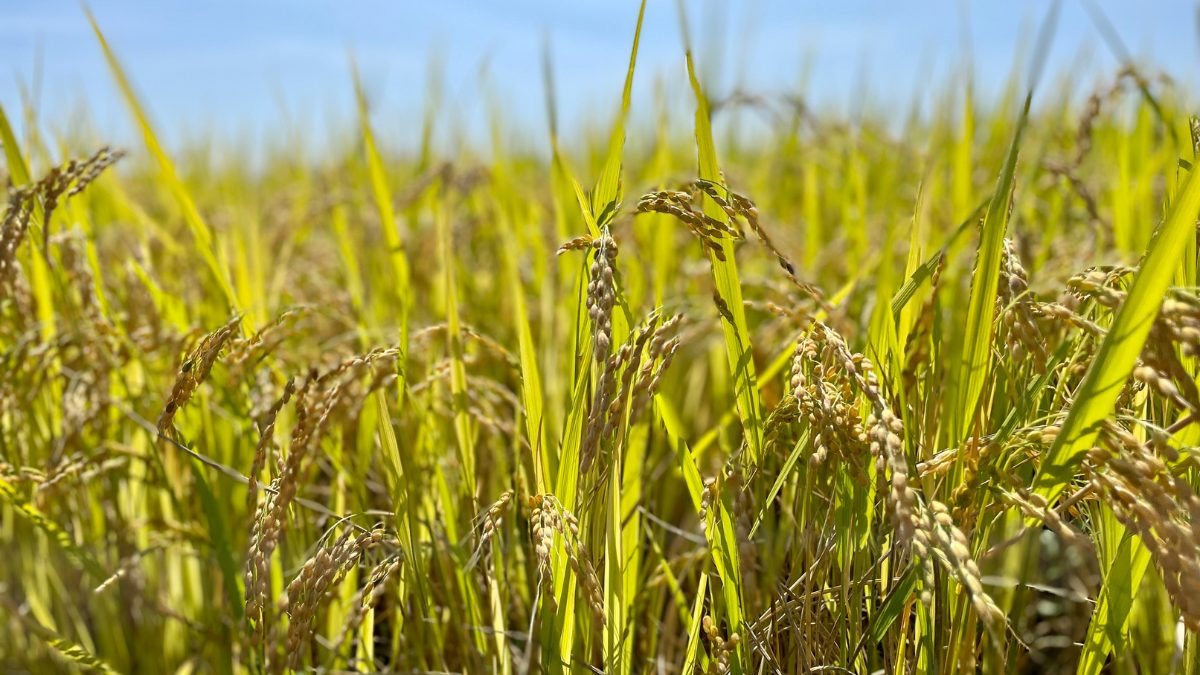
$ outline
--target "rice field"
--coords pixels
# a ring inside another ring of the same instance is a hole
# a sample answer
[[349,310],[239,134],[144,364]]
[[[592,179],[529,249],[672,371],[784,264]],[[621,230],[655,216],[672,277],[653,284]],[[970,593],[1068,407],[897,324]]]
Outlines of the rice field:
[[[1133,61],[1095,82],[1038,72],[1037,52],[997,101],[981,104],[968,82],[946,82],[927,116],[868,111],[858,120],[811,110],[798,99],[712,98],[686,44],[688,114],[661,103],[656,120],[629,117],[641,20],[637,18],[623,91],[612,83],[614,118],[603,134],[560,138],[556,120],[537,149],[510,146],[498,114],[489,144],[446,155],[431,140],[440,112],[431,107],[415,154],[388,154],[357,76],[346,74],[359,111],[352,139],[311,167],[274,153],[259,172],[167,151],[99,24],[94,33],[144,143],[131,147],[13,134],[11,116],[38,112],[0,107],[6,195],[0,232],[0,665],[5,672],[228,673],[331,672],[498,673],[1200,673],[1200,182],[1193,169],[1200,143],[1187,87]],[[749,109],[769,110],[768,132],[745,140],[713,129]],[[627,128],[645,122],[653,133],[627,143]]]

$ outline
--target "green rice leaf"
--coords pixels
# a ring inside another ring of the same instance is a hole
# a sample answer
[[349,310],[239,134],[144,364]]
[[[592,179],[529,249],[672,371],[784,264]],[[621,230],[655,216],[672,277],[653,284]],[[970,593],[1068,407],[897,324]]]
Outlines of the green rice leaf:
[[591,196],[589,211],[597,225],[604,228],[615,216],[621,200],[621,180],[622,158],[625,139],[625,127],[631,101],[631,93],[646,1],[642,0],[640,7],[622,95],[620,112],[611,135],[606,161]]
[[[174,198],[195,241],[196,249],[208,267],[224,294],[230,314],[244,314],[230,280],[228,269],[219,258],[219,251],[211,229],[195,205],[193,198],[177,172],[173,162],[159,141],[146,112],[139,100],[128,77],[110,47],[93,15],[85,8],[89,22],[101,47],[110,70],[141,133],[145,144],[156,163],[160,179]],[[247,315],[245,328],[252,333],[256,328],[251,317]]]
[[[746,318],[733,241],[723,237],[720,241],[722,257],[709,250],[710,263],[719,300],[727,310],[721,321],[729,369],[734,381],[736,406],[747,444],[747,458],[751,465],[756,464],[762,447],[762,415],[753,350]],[[695,121],[695,135],[698,151],[699,177],[723,185],[712,134],[708,102],[697,77],[690,48],[686,54],[688,73],[696,102]],[[727,222],[727,214],[706,195],[703,197],[705,214],[722,222]]]
[[998,276],[1014,186],[1018,152],[1022,135],[1028,119],[1032,96],[1031,92],[1026,98],[1003,166],[985,216],[973,275],[967,316],[965,324],[966,330],[959,380],[959,397],[955,416],[952,420],[954,438],[959,439],[966,433],[976,412],[981,394],[988,379],[991,363],[995,308],[998,285]]

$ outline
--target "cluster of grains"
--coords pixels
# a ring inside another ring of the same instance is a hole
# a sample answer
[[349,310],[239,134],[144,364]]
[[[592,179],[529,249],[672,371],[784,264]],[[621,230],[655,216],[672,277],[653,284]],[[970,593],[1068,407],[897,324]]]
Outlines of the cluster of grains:
[[[824,295],[818,287],[797,278],[795,266],[770,238],[760,221],[758,209],[751,200],[721,184],[703,179],[697,179],[686,185],[684,189],[652,192],[642,197],[637,206],[638,213],[654,212],[671,215],[683,223],[718,260],[725,261],[725,254],[721,244],[722,239],[742,241],[745,237],[738,220],[744,221],[760,242],[774,257],[792,285],[832,316],[834,308],[825,300]],[[703,194],[725,214],[728,222],[710,216],[695,206]],[[716,299],[724,317],[726,311],[720,298]]]
[[251,468],[248,474],[247,513],[253,513],[258,503],[259,478],[266,464],[268,451],[278,451],[274,440],[277,419],[280,412],[295,392],[295,379],[291,378],[287,381],[282,392],[275,401],[256,421],[259,432],[259,438]]
[[613,264],[618,253],[617,243],[610,236],[604,235],[596,245],[596,252],[590,271],[590,278],[587,290],[587,307],[592,324],[593,352],[595,362],[602,365],[610,352],[612,327],[611,315],[616,295]]
[[1078,297],[1066,292],[1057,302],[1038,303],[1033,306],[1034,315],[1039,319],[1056,324],[1061,328],[1071,328],[1080,330],[1092,338],[1100,338],[1105,334],[1106,330],[1093,321],[1076,312],[1081,301]]
[[641,198],[636,207],[638,213],[659,213],[671,215],[684,224],[688,229],[717,260],[725,261],[725,254],[721,244],[721,239],[730,239],[739,240],[743,238],[739,232],[723,222],[706,214],[693,204],[695,196],[692,192],[667,190],[648,193]]
[[1091,541],[1086,534],[1071,524],[1064,521],[1058,510],[1051,508],[1045,497],[1036,493],[1032,493],[1023,487],[1016,490],[999,490],[999,496],[1003,502],[1018,509],[1027,516],[1040,520],[1052,532],[1059,537],[1064,546],[1077,548],[1088,549],[1092,547]]
[[680,345],[680,337],[670,335],[682,320],[682,315],[675,315],[659,326],[654,332],[651,338],[646,358],[634,384],[630,406],[630,419],[637,419],[661,386],[663,375],[670,366]]
[[[605,421],[601,435],[603,439],[610,437],[622,423],[626,404],[634,383],[634,378],[643,353],[652,332],[644,326],[631,332],[627,340],[609,359],[605,369],[614,374],[614,381],[619,379],[620,387],[608,403],[608,408],[605,412]],[[657,318],[653,313],[647,323],[652,323]]]
[[8,290],[13,283],[18,269],[16,258],[16,252],[28,229],[32,217],[36,191],[29,188],[13,188],[9,191],[2,222],[0,220],[0,289]]
[[[271,481],[267,496],[258,508],[252,522],[249,551],[245,576],[246,616],[251,628],[252,643],[258,645],[266,633],[269,618],[270,578],[270,560],[286,527],[287,508],[295,496],[303,452],[302,447],[292,447],[286,458],[276,458],[280,474]],[[293,436],[301,431],[314,417],[304,402],[308,394],[307,382],[305,388],[301,389],[297,409],[299,418]],[[256,453],[256,469],[266,460],[258,460],[259,455],[265,457],[265,437],[259,442],[264,451]],[[249,499],[257,503],[256,483],[252,481]],[[256,482],[257,472],[250,479]]]
[[[1174,290],[1164,301],[1152,327],[1138,362],[1132,373],[1134,379],[1160,398],[1177,408],[1194,416],[1200,416],[1200,390],[1179,356],[1192,357],[1200,353],[1200,298],[1180,290]],[[1117,287],[1133,275],[1133,268],[1113,266],[1092,268],[1069,279],[1065,299],[1056,304],[1041,305],[1040,311],[1081,329],[1094,336],[1104,335],[1104,329],[1075,313],[1074,306],[1088,300],[1109,311],[1116,311],[1126,299],[1126,293]]]
[[[1096,233],[1107,231],[1111,226],[1108,219],[1102,213],[1099,199],[1083,178],[1082,168],[1085,160],[1092,149],[1095,124],[1100,118],[1103,107],[1117,101],[1131,84],[1142,92],[1149,92],[1150,79],[1132,66],[1127,66],[1119,71],[1111,83],[1094,90],[1085,103],[1075,137],[1075,153],[1068,158],[1057,160],[1044,160],[1043,165],[1049,177],[1065,180],[1082,202]],[[1156,79],[1163,82],[1170,81],[1161,73]]]
[[1179,462],[1180,454],[1167,444],[1158,442],[1141,443],[1131,433],[1110,422],[1101,435],[1103,447],[1097,447],[1088,452],[1085,471],[1092,486],[1112,508],[1120,521],[1140,536],[1158,567],[1166,590],[1191,631],[1200,631],[1200,501],[1186,478],[1175,474],[1168,466],[1167,462],[1189,468],[1194,462]]
[[532,540],[534,544],[539,581],[542,594],[553,608],[555,601],[552,580],[551,553],[556,529],[554,525],[555,521],[555,514],[551,505],[557,501],[550,496],[544,495],[529,496],[530,513],[529,517],[532,531]]
[[1007,347],[1017,362],[1024,362],[1028,356],[1033,367],[1040,375],[1044,370],[1046,361],[1045,342],[1038,324],[1035,311],[1036,299],[1031,296],[1028,284],[1028,276],[1017,254],[1012,240],[1006,238],[1004,242],[996,303],[998,316],[1006,331],[1005,339]]
[[1102,266],[1091,268],[1073,276],[1067,282],[1066,287],[1067,293],[1081,300],[1091,300],[1103,307],[1113,310],[1117,309],[1125,298],[1125,292],[1114,287],[1133,275],[1136,269],[1120,266]]
[[157,429],[160,434],[167,435],[172,429],[172,422],[176,413],[191,397],[197,387],[205,380],[224,347],[233,337],[241,322],[241,316],[236,316],[223,326],[205,336],[184,360],[181,365],[171,392],[157,423]]
[[799,417],[807,422],[812,438],[812,452],[808,459],[812,465],[819,465],[825,462],[831,452],[841,461],[854,462],[861,455],[860,451],[867,441],[867,433],[859,414],[859,405],[850,376],[835,359],[840,356],[826,341],[826,331],[814,330],[801,336],[793,357],[790,380],[791,393],[796,402]]
[[613,265],[618,251],[617,243],[607,234],[598,239],[587,292],[587,307],[592,325],[593,351],[593,360],[600,370],[580,450],[580,469],[583,474],[589,469],[599,453],[601,437],[605,426],[607,410],[615,393],[616,385],[613,362],[609,357],[612,339],[612,310],[615,303],[616,293]]
[[724,211],[731,223],[736,223],[739,217],[745,221],[762,244],[775,256],[780,267],[790,276],[794,277],[796,269],[794,265],[773,242],[760,224],[758,210],[750,200],[726,187],[710,181],[699,179],[693,182],[695,189],[705,194]]
[[630,422],[635,421],[659,388],[663,374],[670,365],[679,346],[679,339],[672,335],[682,319],[682,315],[674,315],[654,328],[658,315],[655,311],[646,321],[644,327],[632,333],[627,341],[610,359],[606,370],[620,374],[620,389],[609,403],[601,438],[611,437],[626,419],[626,411]]
[[1132,373],[1134,379],[1142,383],[1151,391],[1178,408],[1194,414],[1200,413],[1200,401],[1194,380],[1188,376],[1186,369],[1170,349],[1170,343],[1156,345],[1148,343],[1143,353],[1142,361],[1134,369]]
[[1178,344],[1183,355],[1192,357],[1200,356],[1200,298],[1176,290],[1164,301],[1154,328],[1162,337]]
[[1200,417],[1200,395],[1195,380],[1179,356],[1191,357],[1200,352],[1200,299],[1177,291],[1165,300],[1153,326],[1142,353],[1140,362],[1133,371],[1133,377],[1171,405],[1196,417]]
[[730,659],[740,642],[740,636],[735,632],[727,639],[721,636],[715,622],[710,615],[705,615],[702,620],[702,627],[710,645],[710,661],[707,671],[708,675],[726,675],[730,670]]
[[[871,454],[875,458],[877,473],[880,477],[890,474],[888,497],[891,519],[899,541],[908,543],[922,565],[923,579],[922,600],[928,604],[932,599],[935,577],[931,562],[935,558],[968,591],[972,604],[982,621],[993,628],[1005,619],[1003,613],[982,587],[979,569],[970,552],[968,539],[956,525],[946,506],[936,500],[925,505],[910,483],[908,462],[904,448],[904,430],[902,421],[894,413],[878,384],[871,362],[864,355],[852,353],[840,335],[825,325],[816,322],[814,332],[819,332],[825,349],[839,364],[841,372],[853,380],[870,405],[871,413],[864,424]],[[810,350],[806,340],[802,339],[798,350]]]
[[52,169],[38,181],[29,185],[9,189],[3,217],[0,221],[0,290],[7,290],[17,273],[16,252],[36,215],[43,229],[43,255],[49,256],[48,250],[51,216],[61,200],[76,195],[97,179],[104,170],[122,157],[124,153],[104,147],[86,160],[73,160]]
[[320,548],[316,554],[308,560],[287,588],[287,611],[290,621],[287,632],[286,649],[288,668],[293,669],[299,668],[304,659],[304,648],[312,636],[317,611],[323,603],[330,588],[338,584],[348,570],[365,550],[384,540],[384,530],[377,529],[354,536],[355,530],[348,529],[329,546]]
[[232,341],[227,359],[230,366],[242,370],[253,367],[274,350],[290,335],[294,333],[294,323],[313,309],[311,307],[300,306],[287,309],[278,315],[275,319],[248,338],[236,338]]
[[595,246],[598,240],[589,235],[584,235],[570,239],[565,242],[556,249],[556,255],[560,256],[569,251],[587,250]]
[[[965,535],[955,524],[946,506],[939,501],[931,501],[928,506],[927,518],[929,523],[926,532],[916,537],[915,541],[931,533],[933,538],[931,551],[956,580],[967,589],[969,598],[976,613],[985,625],[995,628],[1005,621],[1005,614],[982,587],[980,570],[970,551],[970,543]],[[918,546],[914,542],[914,550],[919,550]],[[928,586],[928,577],[925,582]]]
[[1068,338],[1071,331],[1081,331],[1091,340],[1077,340],[1072,366],[1065,373],[1072,377],[1081,377],[1086,369],[1087,360],[1107,331],[1096,319],[1110,314],[1119,307],[1127,294],[1120,288],[1126,284],[1136,270],[1130,267],[1118,266],[1102,266],[1087,269],[1069,278],[1062,293],[1055,302],[1031,302],[1030,313],[1038,323],[1043,340],[1043,353],[1049,353],[1056,342]]
[[[267,496],[258,506],[253,519],[245,572],[246,618],[251,627],[252,644],[260,644],[266,632],[270,617],[270,560],[287,526],[287,510],[296,497],[301,472],[305,459],[319,443],[332,412],[349,396],[361,373],[380,362],[394,361],[400,352],[397,347],[376,350],[349,358],[322,374],[313,373],[298,387],[287,386],[272,411],[262,422],[259,446],[256,452],[252,488],[257,486],[257,473],[265,465],[267,449],[272,446],[275,416],[290,397],[295,399],[296,420],[290,434],[289,451],[286,457],[276,455],[275,462],[279,472],[266,489]],[[385,380],[377,377],[356,394],[357,401],[383,384]],[[258,499],[253,489],[249,497],[251,507]]]
[[[514,495],[513,490],[507,490],[479,516],[477,523],[480,532],[476,551],[467,567],[472,567],[482,558],[486,558],[490,552],[490,545],[503,523],[503,518],[507,514]],[[486,575],[491,572],[486,564],[484,570]]]
[[603,590],[585,545],[580,537],[578,520],[551,494],[529,496],[530,519],[540,581],[543,595],[554,603],[552,576],[551,553],[556,534],[558,536],[568,557],[568,564],[575,576],[588,606],[599,624],[603,625],[605,621]]
[[[875,458],[878,474],[882,476],[890,473],[889,492],[889,502],[892,506],[891,514],[893,524],[901,541],[912,541],[916,547],[929,542],[922,541],[928,533],[928,515],[923,513],[916,491],[910,486],[908,467],[903,445],[903,424],[887,406],[876,408],[866,421],[871,455]],[[920,557],[927,560],[927,556],[918,550]]]
[[402,558],[398,553],[384,559],[373,568],[364,586],[357,591],[350,604],[351,609],[348,615],[339,635],[334,644],[342,645],[346,642],[347,638],[357,632],[368,612],[375,609],[382,600],[389,583],[400,571],[402,564]]

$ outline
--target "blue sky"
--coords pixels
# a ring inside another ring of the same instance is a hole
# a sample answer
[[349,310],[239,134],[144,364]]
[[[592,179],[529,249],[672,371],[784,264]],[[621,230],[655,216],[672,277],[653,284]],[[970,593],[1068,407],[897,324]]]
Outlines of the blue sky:
[[[505,117],[539,141],[545,125],[540,56],[546,35],[552,45],[561,117],[570,124],[608,120],[618,99],[637,10],[636,0],[528,0],[465,2],[416,2],[408,0],[232,0],[136,2],[129,0],[94,0],[91,7],[161,131],[172,145],[205,132],[255,142],[293,124],[320,137],[351,117],[353,99],[348,62],[353,52],[371,94],[378,125],[395,147],[410,146],[417,138],[431,56],[441,63],[447,108],[470,128],[481,129],[490,92],[505,99]],[[795,90],[808,63],[807,95],[823,105],[851,106],[864,80],[876,99],[907,102],[963,65],[966,24],[977,81],[984,92],[1000,87],[1022,45],[1028,46],[1047,5],[1043,0],[969,3],[965,0],[883,1],[748,0],[741,2],[687,0],[694,40],[707,50],[701,65],[720,93],[736,83],[754,92]],[[134,143],[130,125],[80,5],[73,0],[0,1],[0,102],[13,117],[22,104],[21,88],[37,83],[39,122],[47,132],[70,130],[83,109],[101,136],[119,143]],[[1133,54],[1163,67],[1185,83],[1197,83],[1200,62],[1195,1],[1098,1]],[[675,0],[649,0],[635,92],[635,114],[650,115],[656,82],[682,91],[683,63]],[[1050,60],[1051,71],[1076,63],[1086,72],[1112,72],[1116,63],[1078,0],[1066,0]]]

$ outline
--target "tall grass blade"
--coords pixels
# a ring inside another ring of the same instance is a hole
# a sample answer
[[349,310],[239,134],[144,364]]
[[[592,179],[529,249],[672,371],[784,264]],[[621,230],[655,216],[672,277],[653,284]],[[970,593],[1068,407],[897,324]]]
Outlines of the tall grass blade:
[[[175,200],[194,239],[197,250],[213,275],[225,297],[228,305],[227,314],[244,314],[231,283],[228,270],[219,257],[219,249],[210,227],[197,208],[191,195],[177,171],[170,157],[161,144],[125,72],[108,43],[90,10],[86,10],[88,19],[114,78],[143,138],[145,145],[157,164],[161,181]],[[251,332],[257,328],[248,315],[245,328]]]

